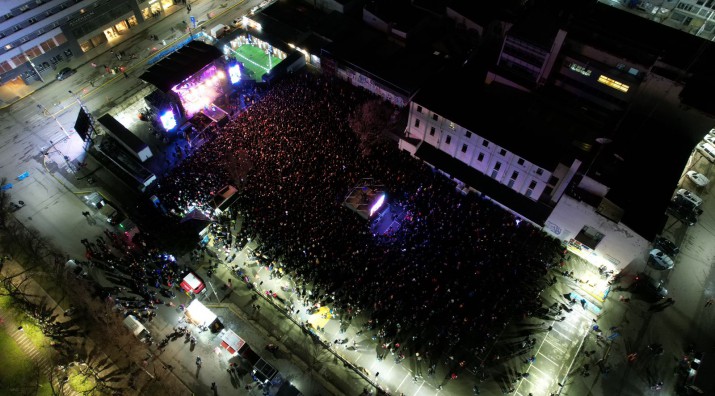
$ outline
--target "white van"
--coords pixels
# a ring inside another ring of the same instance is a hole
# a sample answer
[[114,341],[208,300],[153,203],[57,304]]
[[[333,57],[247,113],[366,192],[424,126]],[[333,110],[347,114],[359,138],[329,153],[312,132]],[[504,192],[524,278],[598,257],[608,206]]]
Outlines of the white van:
[[141,338],[149,335],[149,333],[142,323],[138,321],[138,319],[133,315],[129,315],[123,320],[124,324],[136,337]]
[[696,148],[698,152],[710,162],[715,162],[715,146],[709,143],[705,142],[702,142],[698,144]]

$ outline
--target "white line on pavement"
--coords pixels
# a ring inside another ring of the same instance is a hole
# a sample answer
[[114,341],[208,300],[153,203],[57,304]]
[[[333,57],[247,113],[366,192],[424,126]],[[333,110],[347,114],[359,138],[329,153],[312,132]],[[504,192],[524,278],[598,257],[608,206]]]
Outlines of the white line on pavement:
[[402,385],[408,377],[411,377],[408,375],[406,375],[395,390],[398,390]]
[[564,352],[566,351],[558,346],[559,345],[554,344],[551,342],[546,338],[545,337],[544,342],[545,342],[549,344],[552,347],[559,350],[560,352]]

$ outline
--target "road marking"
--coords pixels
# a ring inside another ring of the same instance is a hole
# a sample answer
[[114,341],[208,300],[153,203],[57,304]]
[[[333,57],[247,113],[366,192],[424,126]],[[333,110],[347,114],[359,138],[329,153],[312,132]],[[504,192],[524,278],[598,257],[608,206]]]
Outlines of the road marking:
[[416,390],[414,395],[417,395],[420,391],[421,389],[424,385],[425,382],[424,379],[420,385],[417,390]]
[[398,390],[409,376],[410,375],[406,375],[395,390]]
[[[537,371],[538,371],[543,374],[547,376],[549,375],[549,374],[537,368],[536,365],[533,365],[529,368],[532,369],[532,368]],[[553,362],[552,360],[547,358],[549,360],[552,362]]]
[[[547,343],[554,348],[559,350],[561,352],[566,352],[566,351],[555,344],[554,344],[551,342],[546,338],[544,338],[544,342]],[[543,346],[543,343],[542,344]]]

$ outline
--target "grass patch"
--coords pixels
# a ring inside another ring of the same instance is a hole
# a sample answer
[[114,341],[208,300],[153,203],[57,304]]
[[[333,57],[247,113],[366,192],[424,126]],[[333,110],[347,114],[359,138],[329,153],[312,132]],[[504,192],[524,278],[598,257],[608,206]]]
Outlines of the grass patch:
[[68,383],[72,389],[80,393],[88,392],[96,388],[97,384],[95,379],[93,376],[84,374],[77,370],[69,374],[69,379]]
[[271,55],[270,64],[268,55],[263,50],[256,46],[248,44],[239,47],[234,51],[234,56],[238,61],[242,63],[247,74],[256,81],[260,81],[263,74],[281,62],[280,58]]
[[16,390],[18,394],[25,394],[21,389],[27,389],[28,384],[35,383],[36,371],[34,364],[22,351],[9,334],[6,327],[0,327],[0,355],[5,363],[0,371],[0,388],[5,392],[12,394],[12,390]]

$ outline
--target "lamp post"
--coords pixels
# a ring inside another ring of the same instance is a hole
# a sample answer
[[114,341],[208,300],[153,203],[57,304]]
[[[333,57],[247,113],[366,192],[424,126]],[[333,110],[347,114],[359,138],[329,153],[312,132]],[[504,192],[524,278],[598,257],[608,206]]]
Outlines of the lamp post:
[[38,102],[31,96],[32,100],[36,102],[38,109],[40,109],[45,116],[47,116],[52,117],[66,137],[69,138],[70,136],[66,129],[63,126],[55,116],[53,113],[52,113],[40,103]]

